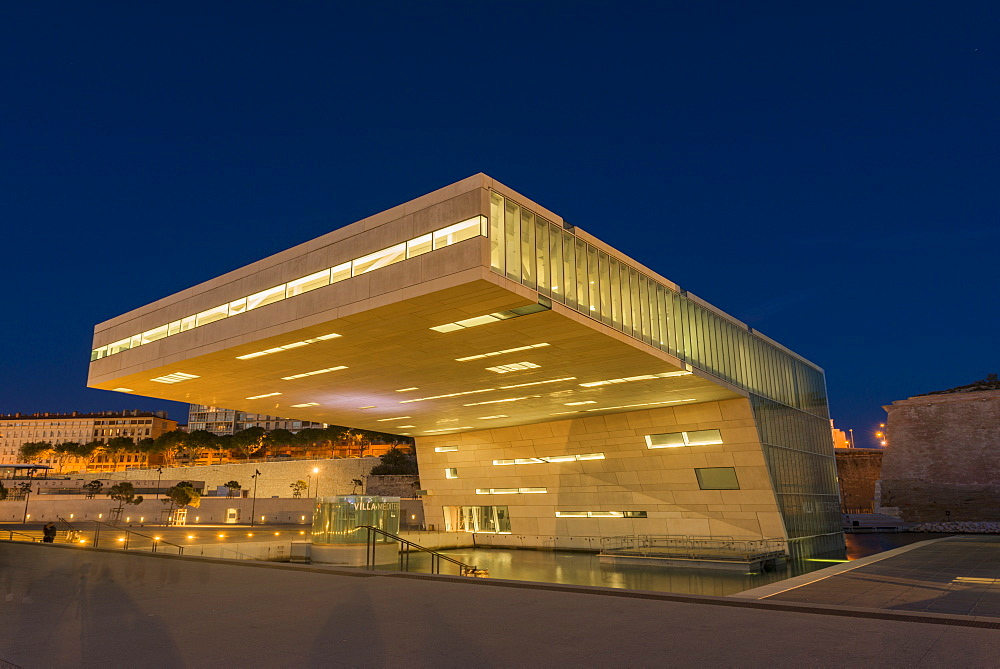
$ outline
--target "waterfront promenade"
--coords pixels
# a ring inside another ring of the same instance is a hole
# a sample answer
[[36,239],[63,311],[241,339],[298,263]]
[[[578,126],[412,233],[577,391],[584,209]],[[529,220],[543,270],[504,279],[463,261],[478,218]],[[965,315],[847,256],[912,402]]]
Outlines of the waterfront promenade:
[[[221,665],[248,667],[395,667],[738,666],[742,667],[993,666],[1000,664],[1000,617],[938,614],[783,600],[683,595],[494,580],[341,570],[316,566],[221,562],[196,558],[138,554],[54,545],[0,542],[0,659],[25,667],[212,667]],[[923,545],[902,554],[918,560]],[[952,547],[962,552],[962,542],[938,542]]]

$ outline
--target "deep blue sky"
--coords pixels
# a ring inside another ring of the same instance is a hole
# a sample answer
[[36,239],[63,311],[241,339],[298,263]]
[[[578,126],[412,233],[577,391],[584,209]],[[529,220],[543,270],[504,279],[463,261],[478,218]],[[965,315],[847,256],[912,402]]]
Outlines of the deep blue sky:
[[182,405],[84,388],[93,324],[482,170],[494,176],[824,367],[835,421],[864,436],[884,417],[881,405],[915,394],[967,383],[999,370],[998,358],[997,220],[1000,2],[729,2],[616,3],[610,2],[405,3],[241,2],[22,2],[0,7],[0,218],[3,234],[0,412],[164,408],[183,420]]

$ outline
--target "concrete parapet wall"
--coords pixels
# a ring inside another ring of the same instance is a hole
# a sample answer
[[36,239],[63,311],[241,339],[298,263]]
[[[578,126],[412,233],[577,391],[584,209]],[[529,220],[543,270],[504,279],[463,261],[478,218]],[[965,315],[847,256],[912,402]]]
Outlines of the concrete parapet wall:
[[[256,523],[291,523],[312,525],[313,499],[290,499],[258,498],[255,504],[252,498],[202,498],[200,508],[188,508],[187,525],[224,524],[229,507],[239,509],[239,523],[249,523],[252,508],[256,514]],[[117,506],[116,502],[107,498],[83,499],[49,499],[32,497],[28,503],[29,522],[48,521],[63,518],[73,522],[109,520],[111,510]],[[127,506],[122,513],[122,523],[134,525],[159,523],[164,520],[169,506],[150,496],[138,505]],[[1,501],[0,506],[0,522],[20,522],[24,516],[25,501]]]
[[[292,497],[291,484],[300,479],[310,484],[308,491],[303,491],[303,496],[316,496],[317,486],[321,496],[350,494],[354,488],[351,480],[366,477],[374,466],[380,463],[380,459],[373,457],[359,458],[281,461],[277,462],[239,463],[205,466],[162,468],[162,479],[205,481],[207,493],[232,480],[239,482],[244,490],[251,490],[253,485],[252,475],[258,470],[262,473],[258,479],[257,498]],[[83,475],[85,480],[101,479],[125,480],[146,479],[157,480],[157,469],[145,469],[122,472]],[[413,496],[412,487],[406,496]],[[313,473],[313,469],[320,469],[318,474]]]

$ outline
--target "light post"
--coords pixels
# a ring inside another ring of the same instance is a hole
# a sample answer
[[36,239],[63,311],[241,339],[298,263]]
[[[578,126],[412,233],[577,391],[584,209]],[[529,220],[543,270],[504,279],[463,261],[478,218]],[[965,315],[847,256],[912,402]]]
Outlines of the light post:
[[158,474],[156,494],[156,498],[158,499],[160,493],[160,489],[162,473],[162,467],[158,467],[157,470]]
[[250,477],[254,480],[253,493],[252,505],[251,516],[251,521],[250,525],[253,527],[255,523],[255,507],[257,484],[257,479],[260,474],[259,470],[255,469],[255,474]]
[[[319,471],[320,471],[318,467],[314,467],[312,470],[312,474],[316,476],[317,482],[315,491],[316,493],[315,497],[318,498],[319,496]],[[308,497],[308,491],[307,494]]]
[[26,482],[19,485],[25,492],[25,504],[23,516],[22,521],[22,525],[26,524],[26,520],[28,516],[28,503],[30,498],[31,490],[31,482]]
[[882,447],[885,447],[887,444],[887,436],[885,430],[885,424],[883,423],[879,425],[879,430],[874,433],[879,442]]
[[850,446],[851,448],[855,448],[855,441],[853,432],[853,428],[849,428],[850,440]]

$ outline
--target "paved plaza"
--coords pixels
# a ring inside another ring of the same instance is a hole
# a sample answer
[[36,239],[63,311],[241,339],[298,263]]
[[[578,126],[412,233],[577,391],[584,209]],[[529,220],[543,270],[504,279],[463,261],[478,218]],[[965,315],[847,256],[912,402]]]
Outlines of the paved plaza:
[[803,666],[994,666],[1000,663],[1000,619],[900,611],[892,612],[793,602],[683,595],[480,579],[340,570],[310,565],[224,562],[202,559],[0,541],[0,659],[24,667],[214,667],[219,665],[249,667],[394,667],[737,666],[746,667]]

